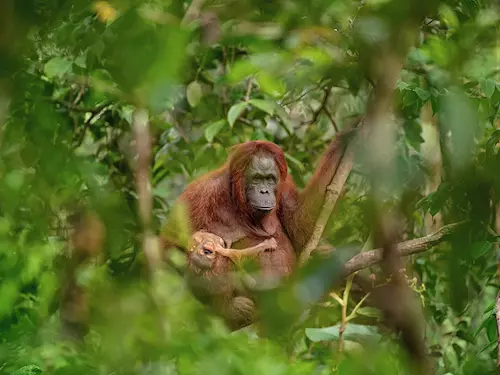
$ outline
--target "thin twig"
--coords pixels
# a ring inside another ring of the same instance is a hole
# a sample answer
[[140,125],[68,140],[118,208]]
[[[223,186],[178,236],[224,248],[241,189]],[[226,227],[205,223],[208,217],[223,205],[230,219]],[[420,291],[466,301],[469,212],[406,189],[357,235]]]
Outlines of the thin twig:
[[[444,226],[434,233],[423,237],[406,241],[395,245],[395,248],[400,257],[407,256],[424,252],[434,247],[443,241],[447,235],[453,232],[465,222],[460,222]],[[376,264],[382,261],[383,257],[383,248],[379,248],[360,253],[349,260],[344,267],[347,275],[358,271]]]
[[107,102],[106,102],[102,104],[95,107],[81,107],[76,104],[62,100],[55,100],[55,103],[62,105],[68,109],[77,112],[82,112],[86,113],[88,112],[92,113],[96,113],[101,111],[111,103]]
[[325,113],[331,122],[337,134],[339,131],[339,130],[335,120],[334,119],[332,115],[328,109],[328,108],[325,107],[323,108]]
[[331,92],[331,87],[327,86],[326,88],[325,86],[325,94],[323,98],[319,108],[315,111],[313,117],[309,123],[315,123],[317,120],[321,112],[325,107],[329,98],[329,96]]
[[83,96],[84,92],[85,94],[86,85],[81,85],[77,95],[74,100],[73,103],[74,106],[76,106],[79,102]]
[[253,81],[253,77],[249,77],[247,83],[247,87],[244,101],[247,102],[250,100],[251,90],[252,92]]

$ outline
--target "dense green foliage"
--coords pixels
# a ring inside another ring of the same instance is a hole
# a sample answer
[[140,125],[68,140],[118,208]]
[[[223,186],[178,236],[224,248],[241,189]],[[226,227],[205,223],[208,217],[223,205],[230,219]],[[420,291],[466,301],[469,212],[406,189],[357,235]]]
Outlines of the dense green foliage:
[[[249,139],[268,139],[284,148],[292,175],[299,186],[304,186],[327,143],[355,117],[363,114],[375,78],[371,66],[391,28],[405,30],[406,22],[423,2],[394,0],[228,1],[214,0],[203,4],[202,22],[179,26],[190,1],[75,1],[2,0],[0,7],[0,285],[0,372],[8,374],[310,374],[380,374],[408,374],[405,355],[391,334],[372,325],[379,312],[362,306],[344,331],[345,356],[336,352],[342,308],[331,296],[310,311],[289,340],[287,352],[279,344],[240,332],[230,334],[218,319],[207,314],[185,287],[183,279],[168,267],[159,284],[165,306],[154,303],[143,267],[133,170],[132,115],[136,107],[149,109],[154,145],[152,172],[155,226],[158,230],[185,184],[226,161],[228,147]],[[494,307],[497,288],[495,250],[499,240],[494,231],[500,192],[500,69],[499,6],[492,0],[434,0],[409,53],[396,90],[397,144],[397,185],[392,198],[402,207],[405,239],[425,235],[424,215],[440,213],[444,223],[467,221],[463,228],[436,248],[407,260],[413,265],[409,282],[425,307],[426,337],[438,374],[485,374],[494,372],[498,338]],[[69,214],[81,207],[90,207],[100,214],[106,226],[106,263],[80,276],[92,291],[92,329],[82,346],[60,339],[57,294],[66,241]],[[323,238],[343,251],[360,250],[370,235],[368,186],[362,164],[355,166]],[[428,102],[439,121],[443,162],[442,182],[436,191],[425,194],[428,168],[424,162],[422,107]],[[348,314],[360,299],[349,299]]]

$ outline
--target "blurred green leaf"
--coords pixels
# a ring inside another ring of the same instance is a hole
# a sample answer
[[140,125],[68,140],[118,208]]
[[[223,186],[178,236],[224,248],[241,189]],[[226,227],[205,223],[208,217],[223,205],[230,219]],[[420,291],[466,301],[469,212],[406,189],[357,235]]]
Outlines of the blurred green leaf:
[[10,374],[12,375],[35,375],[40,374],[43,372],[38,366],[34,365],[29,365],[22,367],[15,371]]
[[276,104],[274,102],[260,99],[252,99],[248,101],[250,104],[259,109],[270,115],[274,115],[275,109]]
[[496,82],[490,79],[483,79],[485,80],[481,80],[480,84],[483,91],[488,98],[491,98],[495,92],[496,86]]
[[[368,339],[377,340],[382,338],[375,327],[356,324],[347,324],[343,335],[344,339],[358,342]],[[330,326],[332,327],[318,328],[306,328],[306,335],[312,342],[329,341],[337,341],[339,337],[339,333],[340,325]]]
[[200,101],[203,95],[201,86],[199,82],[195,81],[193,81],[187,86],[186,90],[186,94],[188,102],[192,107],[196,107]]
[[205,136],[208,142],[212,142],[214,138],[224,126],[226,124],[226,120],[220,120],[215,122],[214,122],[207,126],[205,130]]
[[60,78],[71,71],[72,62],[67,59],[63,57],[54,57],[47,62],[44,66],[44,72],[47,77],[52,79],[57,77]]
[[473,259],[477,259],[484,255],[491,250],[493,245],[488,241],[482,241],[480,242],[476,242],[472,244],[471,249],[471,255]]
[[370,317],[379,318],[381,317],[381,313],[378,309],[370,307],[362,307],[357,310],[357,314]]
[[414,89],[415,92],[420,99],[425,102],[426,101],[430,98],[431,95],[430,94],[428,91],[423,89],[419,87],[418,87]]
[[240,102],[240,103],[235,104],[229,109],[227,117],[229,125],[232,127],[236,121],[247,107],[248,107],[248,103],[244,102]]
[[280,98],[284,96],[286,89],[285,85],[282,81],[268,73],[264,72],[260,72],[256,75],[256,79],[262,91],[275,98]]

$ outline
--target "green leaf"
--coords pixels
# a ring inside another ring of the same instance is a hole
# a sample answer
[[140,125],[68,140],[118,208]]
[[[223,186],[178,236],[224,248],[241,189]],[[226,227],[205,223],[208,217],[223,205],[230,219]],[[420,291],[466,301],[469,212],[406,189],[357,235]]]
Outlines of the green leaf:
[[220,131],[224,126],[226,124],[226,120],[220,120],[215,122],[214,122],[207,126],[205,130],[205,136],[207,140],[207,141],[211,143],[215,137]]
[[439,98],[435,96],[431,96],[431,100],[430,98],[432,110],[434,116],[437,112],[438,113],[440,107],[439,104]]
[[285,84],[277,78],[271,75],[264,72],[260,72],[260,73],[256,75],[257,82],[258,82],[262,91],[276,98],[281,98],[285,94],[286,90]]
[[258,72],[258,68],[252,62],[248,60],[238,60],[232,67],[228,75],[228,79],[232,82],[237,82],[241,81],[254,74]]
[[65,58],[61,57],[55,57],[48,61],[44,66],[44,73],[48,78],[61,77],[71,71],[72,62]]
[[408,83],[401,80],[398,80],[397,83],[397,87],[400,91],[407,90],[405,89],[409,88],[409,84]]
[[487,350],[492,349],[497,346],[497,340],[495,340],[490,342],[480,349],[477,354],[478,355]]
[[303,172],[305,167],[304,167],[303,163],[299,161],[299,160],[292,156],[288,153],[285,152],[285,157],[289,163],[295,165],[300,172]]
[[34,365],[29,365],[22,367],[15,371],[10,374],[12,375],[34,375],[42,373],[42,371],[38,366]]
[[457,16],[452,8],[447,5],[442,5],[440,6],[439,13],[441,17],[442,20],[451,28],[457,28],[459,25],[459,21]]
[[249,102],[251,105],[265,112],[270,115],[274,115],[275,109],[275,103],[276,102],[259,99],[251,99]]
[[498,334],[496,319],[494,315],[492,315],[486,326],[486,332],[489,342],[493,341],[497,342]]
[[234,124],[239,117],[242,113],[247,107],[248,103],[244,102],[240,102],[240,103],[235,104],[229,109],[227,118],[230,126],[233,127]]
[[428,91],[423,89],[419,87],[416,87],[414,91],[420,99],[424,101],[424,102],[428,100],[431,96],[429,92]]
[[490,320],[495,319],[495,315],[492,314],[482,321],[480,325],[475,331],[473,334],[473,337],[476,337],[480,331],[486,327],[490,321]]
[[495,92],[496,86],[496,82],[490,79],[484,79],[486,80],[481,80],[480,84],[483,91],[488,98],[491,98]]
[[362,307],[357,310],[357,314],[365,316],[370,317],[378,318],[381,317],[381,314],[379,310],[375,308],[371,307]]
[[405,90],[405,92],[403,98],[403,106],[408,107],[410,106],[418,100],[418,96],[414,90]]
[[490,303],[486,309],[484,310],[483,315],[488,313],[492,313],[495,308],[496,303],[495,302],[491,302],[493,303]]
[[[372,339],[374,338],[378,340],[381,337],[376,328],[372,326],[361,325],[357,324],[347,324],[344,331],[343,338],[346,340],[356,341],[360,341],[363,339]],[[339,331],[340,325],[333,326],[322,328],[306,328],[305,332],[307,337],[313,342],[328,341],[334,341],[338,340],[339,336]]]
[[472,161],[475,148],[476,148],[475,139],[480,123],[477,111],[469,97],[458,87],[452,87],[443,98],[443,105],[440,112],[443,116],[439,118],[443,130],[450,133],[449,140],[451,149],[453,150],[453,158],[450,158],[450,168],[458,170],[465,167]]
[[471,249],[471,255],[473,259],[477,259],[484,255],[492,248],[492,244],[490,242],[486,241],[479,241],[481,242],[476,242],[472,244]]
[[187,86],[186,90],[186,94],[187,100],[191,107],[196,107],[199,103],[203,95],[201,86],[199,82],[195,81],[193,81]]
[[86,61],[86,55],[79,55],[75,60],[75,65],[76,65],[84,69],[87,68]]

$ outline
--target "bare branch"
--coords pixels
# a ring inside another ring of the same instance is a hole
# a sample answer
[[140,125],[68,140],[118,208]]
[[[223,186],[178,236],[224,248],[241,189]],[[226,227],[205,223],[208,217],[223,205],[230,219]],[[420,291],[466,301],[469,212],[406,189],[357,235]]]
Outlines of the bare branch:
[[339,131],[337,124],[333,117],[333,116],[330,112],[327,107],[324,107],[324,111],[327,116],[331,122],[336,132],[338,133]]
[[253,81],[253,77],[249,77],[247,83],[247,87],[244,101],[247,102],[250,100],[251,90],[252,92]]
[[182,25],[188,25],[192,22],[199,18],[200,13],[205,1],[206,0],[193,0],[190,5],[185,14],[182,20]]
[[497,367],[500,367],[500,290],[497,294],[496,299],[495,311],[496,315],[496,319],[498,335],[497,342]]
[[151,146],[151,139],[149,129],[148,111],[144,109],[139,109],[134,113],[133,122],[133,127],[135,138],[137,153],[137,159],[135,169],[139,211],[139,215],[143,229],[143,250],[151,271],[155,270],[160,262],[160,246],[158,238],[154,235],[151,229],[151,222],[153,202],[152,192],[150,178],[150,163],[152,155]]
[[[395,249],[400,257],[407,256],[424,252],[432,248],[442,242],[447,235],[455,231],[463,222],[455,223],[444,226],[439,230],[432,234],[419,238],[399,243],[395,245]],[[383,249],[379,248],[360,253],[349,260],[345,265],[346,274],[351,274],[358,271],[376,264],[382,261],[383,255]]]
[[313,234],[305,246],[299,258],[299,264],[304,264],[309,258],[311,254],[317,247],[325,228],[331,214],[346,182],[354,163],[354,143],[352,140],[346,150],[335,174],[330,184],[328,185],[324,203],[316,222]]

